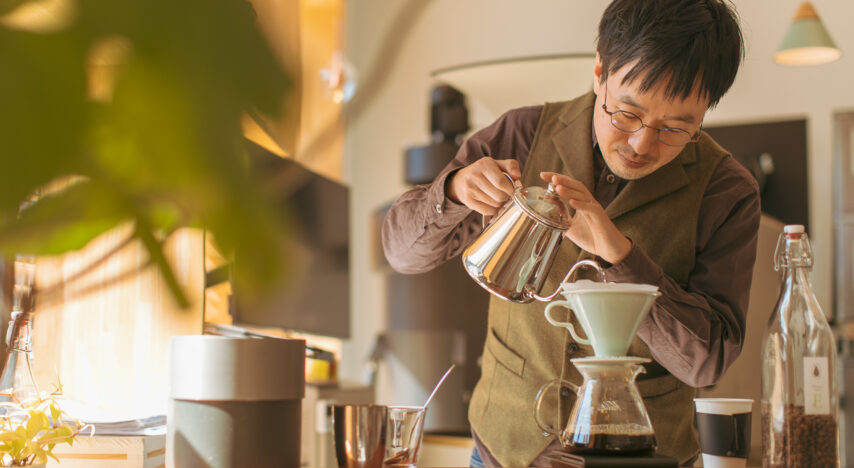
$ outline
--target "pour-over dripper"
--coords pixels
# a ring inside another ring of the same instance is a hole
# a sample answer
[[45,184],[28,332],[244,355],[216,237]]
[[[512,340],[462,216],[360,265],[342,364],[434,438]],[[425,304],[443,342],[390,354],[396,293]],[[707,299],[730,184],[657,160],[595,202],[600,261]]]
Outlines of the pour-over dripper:
[[[566,328],[576,342],[592,346],[596,357],[610,357],[625,356],[640,324],[646,316],[655,300],[660,294],[656,286],[639,284],[602,283],[583,280],[577,282],[562,284],[563,301],[551,301],[544,310],[545,317],[552,325]],[[551,315],[554,307],[563,307],[571,309],[587,337],[580,336],[572,323],[558,321]]]
[[[536,422],[544,432],[556,434],[563,448],[569,452],[609,454],[621,454],[653,452],[657,446],[653,428],[641,396],[635,383],[636,376],[646,371],[641,364],[651,361],[649,359],[632,357],[610,358],[586,357],[571,360],[584,378],[580,387],[559,378],[544,384],[539,390],[534,408]],[[562,385],[573,389],[577,397],[565,428],[558,433],[543,423],[540,417],[540,408],[547,389],[556,385]]]

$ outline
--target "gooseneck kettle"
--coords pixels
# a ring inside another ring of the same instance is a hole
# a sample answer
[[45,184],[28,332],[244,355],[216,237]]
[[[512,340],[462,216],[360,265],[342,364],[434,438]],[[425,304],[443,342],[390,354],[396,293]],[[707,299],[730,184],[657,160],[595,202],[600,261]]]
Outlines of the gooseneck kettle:
[[[552,294],[540,295],[541,289],[556,255],[564,232],[570,227],[572,219],[569,206],[566,200],[560,197],[551,183],[545,188],[534,186],[526,188],[505,174],[514,186],[514,193],[475,241],[463,251],[462,260],[465,270],[475,281],[492,294],[514,303],[528,303],[535,300],[548,302],[555,298],[560,291],[560,285]],[[562,282],[567,282],[579,267],[587,266],[597,270],[599,280],[604,282],[604,272],[598,264],[591,260],[582,260],[575,264],[567,273]]]

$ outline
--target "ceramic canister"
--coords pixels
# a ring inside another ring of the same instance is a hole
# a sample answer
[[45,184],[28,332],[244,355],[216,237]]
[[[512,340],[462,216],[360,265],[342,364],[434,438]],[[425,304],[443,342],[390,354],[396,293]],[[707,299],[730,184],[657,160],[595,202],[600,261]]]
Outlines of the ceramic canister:
[[170,372],[171,384],[168,420],[167,466],[185,468],[194,467],[217,468],[248,467],[300,467],[301,402],[305,389],[305,341],[268,338],[238,338],[197,335],[173,337],[170,346]]

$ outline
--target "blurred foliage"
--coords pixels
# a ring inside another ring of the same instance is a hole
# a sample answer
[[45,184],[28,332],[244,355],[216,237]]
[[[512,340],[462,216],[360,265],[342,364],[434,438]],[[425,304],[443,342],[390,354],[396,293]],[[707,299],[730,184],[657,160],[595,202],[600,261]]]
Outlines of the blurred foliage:
[[[3,253],[54,254],[82,247],[95,236],[127,220],[135,221],[136,231],[181,303],[187,302],[162,254],[161,245],[170,232],[184,225],[209,229],[224,253],[239,249],[241,261],[236,264],[233,279],[246,294],[260,294],[282,271],[283,246],[280,240],[285,226],[247,170],[240,119],[244,110],[277,116],[290,83],[257,27],[254,11],[246,0],[67,0],[74,3],[74,17],[65,28],[44,34],[0,26],[0,184],[0,249]],[[87,88],[92,77],[95,51],[111,48],[115,81],[111,99],[91,100]],[[19,210],[23,203],[47,183],[69,175],[79,176],[59,192],[40,197],[30,208]]]

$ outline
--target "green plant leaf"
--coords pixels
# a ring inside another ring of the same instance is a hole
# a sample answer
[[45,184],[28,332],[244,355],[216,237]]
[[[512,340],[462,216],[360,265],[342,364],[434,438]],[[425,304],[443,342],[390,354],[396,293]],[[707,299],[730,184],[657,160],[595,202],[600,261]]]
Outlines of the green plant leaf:
[[56,403],[52,401],[49,406],[50,411],[51,415],[51,419],[56,423],[56,422],[61,421],[61,411]]
[[[5,164],[0,172],[0,252],[60,253],[78,248],[123,220],[135,220],[142,240],[179,302],[187,303],[163,257],[158,239],[181,226],[201,227],[213,233],[223,252],[238,252],[242,260],[234,269],[234,280],[245,296],[260,294],[273,288],[284,272],[286,225],[278,216],[278,209],[261,189],[258,179],[246,171],[240,117],[251,108],[272,116],[279,114],[291,82],[258,28],[250,3],[244,0],[124,0],[90,0],[77,2],[78,12],[72,25],[61,33],[34,34],[0,28],[0,68],[13,72],[0,74],[0,149]],[[110,100],[95,104],[87,98],[88,53],[109,38],[121,38],[128,48],[115,65],[115,86]],[[18,217],[19,205],[44,184],[64,175],[83,175],[89,182],[44,199]]]
[[174,273],[163,252],[161,243],[156,240],[146,224],[140,225],[141,221],[138,221],[137,234],[145,246],[153,262],[160,270],[165,281],[179,306],[184,307],[188,306],[189,302],[174,274]]
[[27,423],[26,434],[27,439],[31,439],[37,435],[47,426],[46,421],[47,419],[42,412],[32,411],[30,413],[30,417]]
[[0,3],[0,15],[3,15],[14,10],[19,6],[23,4],[28,2],[30,0],[5,0]]
[[86,112],[86,87],[84,70],[86,45],[80,36],[72,31],[59,34],[36,34],[0,28],[0,43],[13,46],[0,48],[0,68],[16,72],[0,74],[0,151],[3,155],[3,169],[0,173],[0,212],[5,217],[14,216],[20,203],[36,188],[62,174],[77,173],[80,167],[81,145],[85,134]]
[[0,223],[0,249],[7,254],[22,252],[33,254],[56,254],[80,248],[100,233],[117,225],[127,217],[127,213],[116,200],[115,196],[102,186],[96,183],[81,181],[57,193],[46,195],[21,213],[19,218],[6,223]]
[[45,463],[47,460],[47,455],[44,449],[40,447],[36,446],[37,447],[33,447],[32,454],[34,457],[34,463]]

